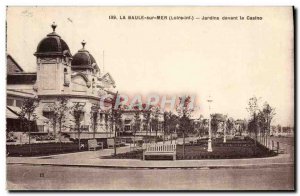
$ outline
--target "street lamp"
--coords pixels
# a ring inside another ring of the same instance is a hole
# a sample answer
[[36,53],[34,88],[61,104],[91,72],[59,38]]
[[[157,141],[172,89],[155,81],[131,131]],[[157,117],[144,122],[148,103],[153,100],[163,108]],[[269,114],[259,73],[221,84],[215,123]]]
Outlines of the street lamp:
[[223,121],[224,119],[223,123],[224,121],[223,127],[224,125],[223,130],[224,132],[223,137],[224,135],[223,143],[226,143],[226,130],[227,126],[226,128],[227,124],[226,126],[227,122],[227,116],[224,116],[224,117]]
[[209,99],[207,101],[209,105],[209,124],[208,122],[209,126],[209,133],[208,146],[207,150],[208,152],[212,152],[212,145],[211,134],[212,136],[211,131],[211,115],[210,111],[211,107],[211,102],[213,101],[209,95]]

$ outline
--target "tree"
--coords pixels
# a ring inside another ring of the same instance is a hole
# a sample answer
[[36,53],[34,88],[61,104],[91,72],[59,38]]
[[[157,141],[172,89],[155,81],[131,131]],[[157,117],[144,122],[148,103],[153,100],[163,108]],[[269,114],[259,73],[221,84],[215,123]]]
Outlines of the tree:
[[[110,115],[110,111],[105,111],[104,120],[106,132],[109,128],[109,123]],[[110,130],[110,135],[111,133],[111,128]]]
[[157,142],[158,135],[159,121],[159,117],[161,113],[160,114],[160,109],[157,105],[157,107],[153,107],[152,109],[152,113],[153,117],[151,121],[152,127],[154,128],[155,134],[155,141]]
[[113,121],[112,126],[113,124],[115,128],[114,133],[115,137],[114,135],[114,154],[116,157],[117,152],[116,151],[116,146],[117,138],[119,134],[117,133],[121,130],[122,126],[122,118],[123,110],[121,106],[117,107],[119,108],[113,110],[112,117],[112,123]]
[[265,102],[262,109],[259,109],[258,103],[258,99],[255,97],[253,97],[249,99],[248,107],[247,109],[250,115],[250,118],[248,126],[248,130],[250,131],[250,136],[254,131],[255,137],[255,146],[257,141],[258,129],[260,134],[260,141],[266,144],[267,144],[267,135],[269,135],[270,131],[270,125],[273,118],[276,113],[275,114],[275,109],[270,106],[267,102]]
[[67,107],[68,99],[65,97],[57,97],[57,102],[49,105],[50,106],[48,106],[51,113],[49,120],[52,126],[53,126],[54,135],[56,138],[56,128],[58,124],[59,132],[59,141],[61,141],[61,131],[64,126],[65,128],[66,116],[66,115],[69,109],[68,105]]
[[281,133],[282,128],[280,124],[278,124],[277,127],[277,132],[280,133]]
[[267,125],[266,120],[262,111],[260,110],[259,109],[257,116],[257,123],[259,131],[259,141],[262,142],[261,139],[262,141],[262,136],[265,136],[266,128],[267,130]]
[[179,130],[183,137],[183,157],[185,157],[185,138],[188,132],[192,129],[192,125],[190,117],[191,117],[191,112],[192,114],[193,110],[190,106],[191,101],[191,97],[189,96],[185,97],[181,97],[179,98],[180,102],[178,108],[177,106],[177,110],[179,118]]
[[35,97],[33,98],[25,98],[21,107],[21,110],[19,114],[19,119],[21,120],[23,128],[24,126],[25,128],[28,133],[29,142],[29,146],[30,154],[32,150],[31,147],[31,132],[32,126],[34,122],[37,118],[35,111],[38,106],[39,102],[39,99]]
[[211,114],[211,131],[213,136],[215,137],[217,134],[218,129],[219,125],[219,121],[218,116],[219,115],[221,114]]
[[268,132],[266,133],[270,134],[270,132],[271,122],[273,118],[276,114],[275,112],[275,108],[271,107],[266,101],[265,103],[262,110],[263,115],[266,122],[266,127]]
[[75,102],[71,108],[70,109],[70,114],[73,116],[75,125],[75,129],[77,130],[78,136],[78,145],[80,151],[81,149],[80,136],[81,132],[80,134],[80,129],[81,119],[83,115],[83,109],[85,105],[86,104],[83,104],[79,102]]
[[270,133],[271,122],[276,113],[275,112],[275,108],[272,108],[266,101],[263,106],[262,110],[260,110],[258,114],[258,118],[260,130],[262,130],[263,138],[263,142],[266,143],[267,143],[267,137]]
[[114,155],[115,157],[117,153],[116,149],[116,145],[117,139],[118,133],[117,135],[118,130],[120,130],[122,126],[122,122],[123,106],[120,104],[119,103],[117,108],[115,108],[116,100],[118,96],[118,91],[112,99],[111,102],[111,109],[108,113],[108,119],[106,120],[110,119],[111,131],[112,132],[114,132]]
[[151,113],[150,109],[146,110],[143,110],[143,116],[146,126],[146,136],[148,136],[148,133],[149,125],[151,117]]
[[230,119],[227,120],[227,116],[223,114],[219,113],[214,113],[216,114],[211,114],[211,125],[212,135],[216,136],[218,132],[220,125],[221,122],[223,126],[223,134],[224,132],[224,128],[227,128],[227,130],[231,130],[229,129],[233,128],[233,121],[232,123]]
[[100,109],[99,105],[95,105],[91,106],[91,116],[90,114],[91,125],[93,129],[93,139],[95,139],[95,135],[97,130],[98,124],[98,114]]
[[242,122],[240,128],[241,126],[241,133],[246,132],[248,128],[248,123],[246,119],[242,120]]
[[175,133],[176,133],[176,128],[179,123],[179,117],[177,115],[172,113],[171,111],[170,113],[169,122],[170,132]]
[[136,108],[134,114],[134,124],[133,128],[134,142],[134,146],[136,145],[135,143],[136,139],[135,141],[136,136],[136,132],[139,132],[140,130],[141,123],[140,112],[138,108]]
[[250,130],[250,134],[251,136],[253,132],[255,135],[255,144],[256,146],[257,134],[257,130],[258,126],[257,125],[258,121],[257,114],[259,110],[258,102],[258,98],[254,96],[255,97],[250,98],[248,104],[248,108],[246,108],[250,115],[250,120],[249,124],[251,121],[251,129],[248,130]]
[[176,128],[178,124],[179,126],[179,117],[175,114],[170,111],[171,112],[168,112],[166,119],[166,124],[165,124],[167,131],[168,134],[171,134],[171,142],[172,144],[173,137],[173,133],[176,133]]
[[227,132],[228,130],[231,134],[232,132],[232,131],[234,128],[234,120],[232,118],[228,118],[226,122]]
[[166,132],[169,132],[169,128],[170,118],[171,113],[167,112],[164,112],[163,115],[163,142],[165,142],[165,136]]
[[200,125],[199,130],[200,128],[199,133],[199,134],[202,138],[203,135],[208,135],[208,130],[209,132],[208,128],[209,130],[208,125],[208,119],[200,118],[200,123],[199,127]]

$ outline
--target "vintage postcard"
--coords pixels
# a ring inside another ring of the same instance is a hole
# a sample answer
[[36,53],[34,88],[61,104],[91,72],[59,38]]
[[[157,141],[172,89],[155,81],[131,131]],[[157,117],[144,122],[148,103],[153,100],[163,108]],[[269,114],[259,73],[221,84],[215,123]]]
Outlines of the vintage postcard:
[[44,190],[113,190],[169,190],[221,191],[226,190],[280,190],[295,191],[294,132],[294,7],[97,7],[52,7],[8,6],[6,16],[6,62],[7,74],[6,97],[6,143],[7,191]]

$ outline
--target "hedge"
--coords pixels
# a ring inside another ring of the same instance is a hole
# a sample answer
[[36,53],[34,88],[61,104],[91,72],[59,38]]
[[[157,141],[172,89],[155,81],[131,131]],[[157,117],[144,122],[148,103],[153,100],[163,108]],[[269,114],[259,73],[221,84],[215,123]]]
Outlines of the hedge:
[[7,155],[10,156],[32,156],[43,155],[56,154],[70,152],[74,152],[78,151],[78,144],[74,143],[59,143],[55,142],[57,143],[40,143],[26,144],[22,144],[6,145]]

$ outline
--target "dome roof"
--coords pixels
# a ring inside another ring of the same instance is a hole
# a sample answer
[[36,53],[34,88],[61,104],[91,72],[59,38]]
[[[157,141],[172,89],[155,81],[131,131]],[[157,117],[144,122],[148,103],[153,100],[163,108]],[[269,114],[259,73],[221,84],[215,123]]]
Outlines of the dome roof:
[[53,30],[53,32],[49,34],[45,38],[41,40],[37,47],[37,52],[36,50],[35,56],[44,55],[64,55],[71,56],[70,50],[68,46],[64,40],[55,32],[56,25],[54,22],[51,26]]
[[97,64],[94,58],[89,52],[90,51],[85,50],[84,46],[85,46],[86,43],[84,41],[82,42],[83,48],[79,50],[78,51],[75,55],[74,55],[72,60],[71,65],[73,69],[76,68],[80,69],[93,68],[98,68]]

